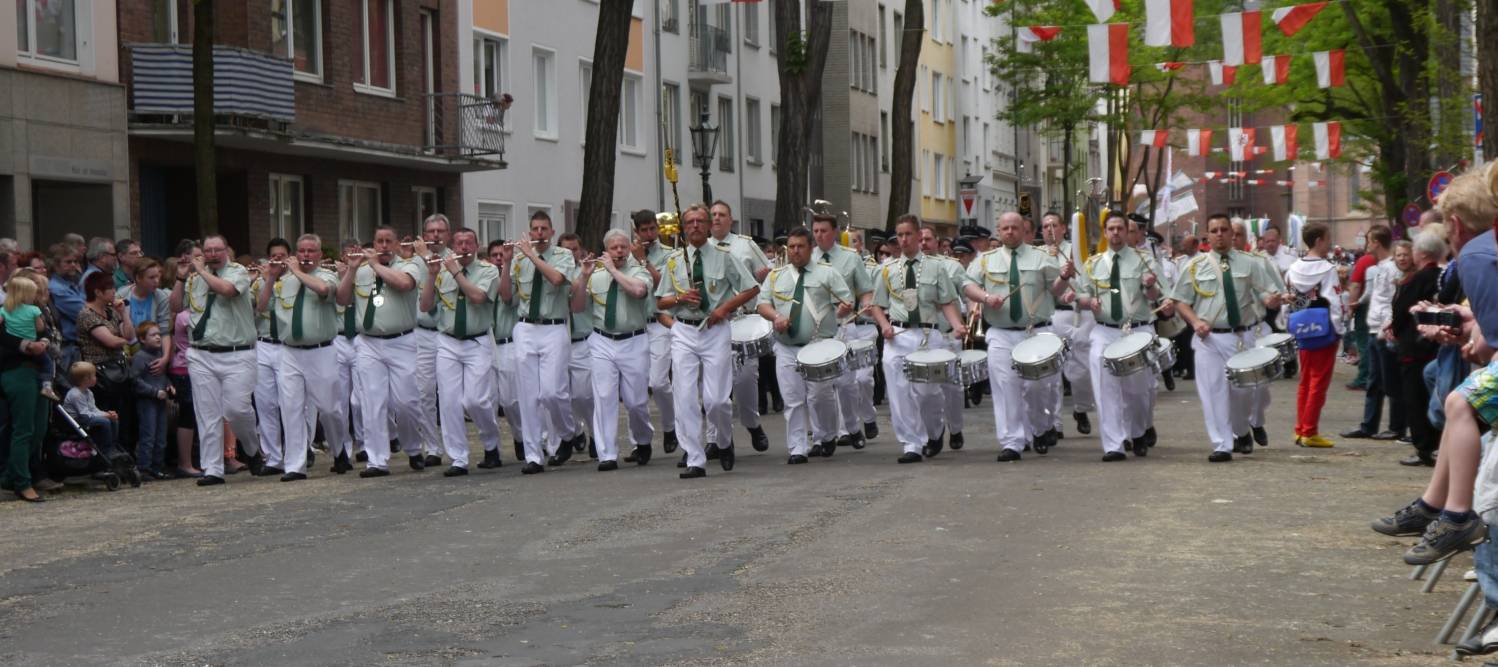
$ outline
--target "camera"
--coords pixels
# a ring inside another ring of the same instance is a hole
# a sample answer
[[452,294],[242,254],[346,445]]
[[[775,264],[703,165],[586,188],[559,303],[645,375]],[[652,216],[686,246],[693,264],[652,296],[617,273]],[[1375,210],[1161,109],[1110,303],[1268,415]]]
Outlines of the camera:
[[1456,328],[1460,328],[1462,323],[1460,315],[1458,313],[1450,311],[1443,311],[1425,310],[1415,312],[1416,320],[1417,325],[1432,325]]

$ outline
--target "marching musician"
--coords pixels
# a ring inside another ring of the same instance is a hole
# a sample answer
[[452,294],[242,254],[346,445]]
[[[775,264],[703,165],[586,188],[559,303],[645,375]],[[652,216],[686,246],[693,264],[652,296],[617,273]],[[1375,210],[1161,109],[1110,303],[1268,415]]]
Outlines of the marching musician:
[[304,234],[296,240],[296,260],[270,264],[267,270],[268,287],[263,288],[261,298],[268,301],[281,342],[278,389],[285,443],[283,482],[306,480],[307,456],[314,430],[305,415],[314,409],[324,429],[324,436],[336,466],[349,460],[348,397],[340,383],[327,381],[340,375],[338,354],[333,346],[341,324],[336,307],[336,274],[321,266],[322,248],[321,238],[314,234]]
[[628,415],[629,435],[632,446],[630,462],[647,465],[652,456],[653,429],[649,415],[649,377],[652,360],[646,322],[657,309],[651,296],[654,285],[647,264],[636,261],[632,253],[634,245],[626,232],[614,228],[604,235],[605,252],[595,263],[582,267],[587,279],[577,282],[572,299],[574,313],[587,312],[593,330],[589,342],[591,387],[589,395],[595,401],[590,414],[599,472],[618,469],[618,412],[621,401]]
[[[1092,431],[1089,414],[1096,407],[1089,370],[1091,330],[1096,326],[1093,312],[1087,309],[1077,310],[1075,304],[1058,298],[1055,302],[1055,311],[1052,316],[1053,332],[1068,342],[1069,352],[1063,366],[1063,376],[1070,383],[1074,419],[1078,434],[1087,435]],[[1042,218],[1042,235],[1048,253],[1059,261],[1073,263],[1076,256],[1073,243],[1065,238],[1067,227],[1056,212],[1047,212]],[[1059,438],[1061,426],[1062,404],[1059,395],[1053,410],[1051,427]]]
[[[1248,415],[1249,433],[1235,433],[1233,451],[1237,453],[1253,454],[1255,442],[1260,446],[1268,446],[1268,435],[1265,428],[1267,411],[1271,402],[1270,382],[1252,388],[1252,403]],[[1272,290],[1276,293],[1286,293],[1284,279],[1274,260],[1264,251],[1251,249],[1245,224],[1240,220],[1233,222],[1235,248],[1249,258],[1263,263],[1266,272],[1273,284]],[[1272,333],[1272,328],[1269,321],[1270,311],[1257,301],[1253,305],[1258,322],[1254,334],[1256,339]]]
[[419,261],[429,264],[420,297],[420,311],[433,314],[439,333],[436,372],[441,435],[451,467],[442,474],[446,477],[466,476],[468,472],[469,446],[464,416],[472,420],[485,453],[484,460],[498,465],[500,433],[494,406],[493,341],[491,332],[492,310],[498,293],[499,271],[492,264],[479,258],[477,234],[471,229],[459,228],[451,234],[451,252],[440,256],[419,240],[414,247]]
[[355,379],[362,392],[362,414],[367,464],[360,478],[388,477],[390,429],[388,416],[393,415],[400,442],[414,471],[426,468],[415,423],[424,418],[419,409],[420,390],[415,382],[417,349],[415,337],[419,269],[412,262],[395,259],[399,244],[394,228],[384,224],[376,229],[373,246],[354,256],[337,289],[337,300],[341,305],[354,307],[359,334],[356,339]]
[[1228,382],[1225,371],[1227,360],[1237,352],[1253,345],[1259,310],[1254,301],[1262,301],[1266,307],[1277,307],[1280,298],[1274,291],[1275,282],[1265,264],[1233,249],[1234,234],[1230,217],[1221,213],[1211,215],[1207,221],[1210,252],[1200,254],[1187,263],[1171,297],[1175,302],[1181,315],[1197,334],[1192,346],[1195,352],[1196,382],[1209,438],[1215,448],[1207,460],[1214,462],[1231,462],[1235,434],[1249,432],[1248,419],[1252,396],[1251,390],[1235,387]]
[[[786,442],[789,453],[788,464],[805,464],[808,455],[830,457],[836,448],[838,406],[832,382],[808,383],[797,371],[797,357],[805,345],[819,338],[831,338],[838,333],[840,319],[852,313],[854,298],[851,290],[831,260],[822,260],[829,252],[818,244],[818,261],[812,261],[811,232],[799,227],[788,232],[786,248],[787,265],[778,267],[769,273],[759,291],[757,312],[771,322],[776,333],[774,348],[776,375],[785,404]],[[837,226],[832,216],[815,215],[813,225],[822,227],[829,238]],[[810,427],[818,444],[810,447],[807,438],[809,408]],[[850,261],[859,262],[851,251],[845,251]]]
[[[554,232],[549,214],[539,209],[530,217],[528,238],[513,242],[520,254],[500,277],[499,295],[503,301],[518,297],[519,321],[514,327],[517,385],[536,394],[520,402],[521,422],[526,462],[521,473],[529,475],[543,472],[546,446],[542,438],[547,425],[557,433],[574,433],[578,431],[570,409],[569,377],[570,339],[567,326],[570,301],[570,282],[578,269],[569,251],[549,244]],[[552,455],[564,463],[575,443],[569,439],[558,443]]]
[[706,476],[703,424],[704,412],[709,426],[728,440],[728,446],[720,448],[719,460],[724,472],[733,469],[735,455],[731,439],[732,417],[730,400],[733,366],[729,320],[745,304],[757,296],[759,289],[747,267],[727,248],[708,241],[708,207],[697,203],[685,209],[680,220],[688,244],[672,253],[656,292],[658,309],[672,329],[672,375],[677,437],[686,456],[686,469],[680,476],[688,479]]
[[[353,470],[353,458],[358,457],[368,458],[363,451],[362,389],[356,381],[355,372],[357,361],[356,339],[358,331],[353,305],[345,306],[336,303],[336,282],[333,302],[337,312],[339,327],[333,346],[337,357],[338,373],[334,376],[338,395],[346,397],[346,414],[351,417],[351,452],[345,452],[342,456],[335,454],[330,472],[341,475]],[[342,282],[343,275],[352,270],[346,260],[362,253],[362,245],[357,238],[343,240],[343,261],[336,262],[338,283]]]
[[[674,402],[671,387],[671,331],[669,324],[652,318],[646,323],[651,361],[650,365],[649,386],[661,418],[663,440],[662,447],[664,453],[671,454],[677,450],[677,438],[674,428]],[[656,214],[648,210],[640,210],[631,215],[636,238],[631,251],[636,261],[650,273],[652,294],[661,282],[666,261],[672,251],[659,241],[659,222]],[[669,316],[664,316],[662,320],[669,320]]]
[[[416,314],[417,329],[414,334],[418,351],[415,380],[420,390],[419,411],[423,417],[416,426],[425,458],[425,465],[429,467],[440,466],[442,462],[443,438],[434,415],[438,415],[436,366],[440,339],[437,322],[433,312],[423,309]],[[423,222],[421,238],[426,250],[440,258],[449,254],[450,224],[445,214],[437,213],[426,218]],[[430,268],[440,268],[434,263],[418,261],[414,263],[418,271],[418,285],[425,285]],[[402,245],[403,250],[411,250],[414,256],[420,256],[422,247],[413,241],[411,245]]]
[[[711,242],[717,247],[727,251],[742,263],[750,274],[752,285],[757,288],[770,271],[770,261],[751,237],[731,232],[734,222],[730,205],[721,200],[713,201],[710,209],[711,223]],[[760,370],[758,360],[750,360],[740,366],[733,382],[732,399],[740,420],[750,433],[752,446],[755,451],[767,451],[769,444],[768,439],[760,424],[760,414],[757,408]],[[731,442],[731,432],[716,433],[715,424],[709,421],[707,439],[708,445],[721,444],[720,440]]]
[[1089,257],[1076,284],[1076,306],[1093,312],[1095,323],[1090,336],[1089,369],[1094,396],[1118,397],[1118,401],[1099,405],[1099,427],[1104,463],[1126,460],[1125,450],[1132,450],[1137,457],[1147,455],[1153,430],[1154,395],[1151,374],[1143,371],[1119,377],[1105,369],[1103,361],[1105,349],[1135,328],[1148,329],[1153,320],[1150,304],[1160,296],[1159,273],[1152,256],[1128,243],[1129,220],[1121,214],[1111,214],[1104,221],[1104,233],[1108,246],[1104,252]]
[[252,275],[251,294],[255,296],[257,337],[256,352],[257,367],[253,402],[257,411],[256,429],[261,453],[265,460],[264,468],[256,472],[257,476],[281,475],[285,472],[282,447],[283,427],[278,384],[281,365],[282,349],[281,335],[269,299],[275,280],[267,280],[266,276],[271,268],[283,268],[290,254],[290,243],[278,237],[270,240],[266,246],[267,262],[249,268]]
[[[843,282],[853,293],[853,301],[858,313],[864,313],[872,300],[873,290],[872,279],[863,259],[853,249],[837,244],[837,220],[833,215],[815,214],[812,218],[811,233],[815,241],[815,248],[810,251],[813,263],[829,267],[842,278]],[[863,381],[862,376],[867,375],[871,385],[873,369],[869,367],[856,370],[854,380],[836,383],[837,404],[835,414],[840,414],[841,420],[837,435],[843,440],[833,444],[862,448],[876,419],[871,394],[866,400],[861,388]],[[871,319],[861,318],[850,322],[842,327],[844,341],[849,343],[861,340],[873,341],[879,337]],[[777,366],[777,376],[781,377],[782,396],[784,400],[784,368]]]
[[250,290],[250,276],[242,265],[230,261],[227,243],[223,236],[214,234],[203,239],[202,256],[179,259],[176,282],[169,300],[174,313],[188,307],[191,347],[187,353],[203,475],[197,482],[198,487],[224,484],[224,423],[226,419],[239,442],[252,451],[250,467],[253,474],[263,467],[255,428],[255,414],[251,399],[256,373],[254,296]]
[[[558,465],[569,458],[586,443],[592,458],[597,458],[596,447],[591,437],[586,434],[585,429],[590,427],[593,411],[593,394],[591,384],[591,357],[589,340],[594,328],[590,310],[570,310],[568,318],[570,341],[569,372],[569,405],[576,431],[568,436],[575,449],[564,454],[559,452],[553,465]],[[572,254],[574,262],[579,268],[572,277],[569,295],[569,309],[571,309],[572,297],[590,279],[592,264],[581,245],[581,239],[577,234],[569,232],[559,236],[558,245]]]
[[[965,387],[952,383],[941,383],[939,387],[943,401],[938,402],[939,410],[923,411],[922,415],[926,420],[928,433],[933,434],[927,447],[926,456],[934,456],[943,449],[943,434],[947,435],[952,450],[960,450],[965,442],[962,432],[964,421]],[[964,288],[970,281],[962,265],[942,250],[950,251],[950,242],[945,239],[939,239],[931,228],[923,227],[920,231],[920,248],[925,257],[934,262],[951,286],[952,292],[957,295],[956,306],[960,318],[965,315],[964,304],[961,299]],[[946,337],[950,330],[946,323],[938,318],[935,322],[941,335],[930,341],[933,346],[959,354],[962,350],[962,337]]]
[[933,336],[940,337],[937,321],[944,317],[957,340],[968,334],[956,305],[957,293],[943,260],[922,254],[920,238],[922,224],[917,216],[906,214],[897,220],[896,233],[900,254],[881,265],[876,276],[872,313],[884,340],[883,366],[894,431],[904,450],[898,463],[923,462],[923,453],[930,444],[929,436],[939,436],[939,430],[931,430],[922,414],[939,414],[946,398],[938,387],[928,383],[911,383],[902,370],[908,354],[931,345],[945,347],[944,343],[930,341]]
[[1061,387],[1059,374],[1039,380],[1022,379],[1011,366],[1014,347],[1034,334],[1050,331],[1055,298],[1065,292],[1074,273],[1070,260],[1063,263],[1045,251],[1022,242],[1023,218],[1014,211],[1000,215],[997,225],[1001,247],[984,253],[971,263],[966,274],[970,281],[962,287],[963,294],[981,309],[987,326],[988,363],[997,438],[1001,449],[997,461],[1020,461],[1022,448],[1032,443],[1038,453],[1050,447],[1054,433],[1051,412],[1060,401]]
[[[513,337],[514,328],[519,319],[518,300],[512,298],[505,300],[502,292],[496,294],[493,314],[492,335],[494,339],[494,360],[496,395],[498,406],[503,412],[511,431],[514,455],[517,461],[525,460],[519,403],[521,391],[518,385],[517,366],[517,349]],[[513,259],[513,246],[502,240],[492,240],[487,247],[488,261],[499,270],[511,266]],[[500,467],[501,462],[496,449],[492,461],[487,450],[478,468],[485,469]]]

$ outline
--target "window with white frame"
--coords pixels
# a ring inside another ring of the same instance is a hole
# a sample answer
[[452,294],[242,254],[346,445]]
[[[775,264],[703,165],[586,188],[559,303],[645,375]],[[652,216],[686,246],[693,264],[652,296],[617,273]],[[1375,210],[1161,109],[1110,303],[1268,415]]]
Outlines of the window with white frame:
[[[921,111],[929,113],[931,110],[931,105],[933,97],[926,86],[920,85],[916,85],[917,88],[920,93],[921,101]],[[927,66],[921,66],[921,73],[917,83],[926,79],[928,71]]]
[[878,9],[878,35],[876,35],[876,46],[878,53],[879,65],[881,69],[887,68],[887,48],[889,39],[887,29],[887,19],[886,8],[881,4]]
[[953,82],[951,77],[945,77],[943,81],[946,98],[945,108],[946,118],[947,121],[953,121],[955,117],[954,115],[955,101],[953,90]]
[[774,165],[778,149],[780,130],[780,106],[772,103],[770,111],[770,146],[771,164]]
[[760,120],[760,101],[753,98],[746,98],[743,123],[745,132],[744,143],[744,149],[746,161],[753,164],[762,164],[762,158]]
[[867,81],[867,90],[872,94],[877,94],[878,88],[878,77],[874,67],[874,63],[876,59],[877,43],[875,38],[870,36],[865,36],[866,55],[866,61],[868,64],[865,74]]
[[946,117],[944,110],[946,100],[946,96],[943,85],[943,78],[941,74],[933,71],[931,74],[931,91],[930,96],[932,100],[931,108],[932,114],[932,120],[937,123],[943,123]]
[[322,78],[321,27],[320,1],[316,0],[271,0],[271,49],[273,54],[292,59],[297,77],[318,81]]
[[865,139],[868,144],[865,154],[866,158],[864,167],[865,171],[865,180],[868,185],[868,191],[876,194],[879,190],[879,183],[877,173],[877,156],[879,152],[878,139],[872,136],[866,136]]
[[850,187],[852,191],[859,192],[863,190],[862,175],[862,171],[859,165],[862,161],[863,143],[858,132],[851,133],[850,150],[850,166],[849,170],[850,182]]
[[425,186],[413,186],[412,191],[415,204],[415,229],[423,229],[426,218],[440,212],[439,198],[437,188]]
[[691,149],[683,144],[680,87],[677,83],[665,82],[663,88],[662,103],[664,107],[663,111],[666,121],[667,143],[672,149],[672,159],[677,164],[682,164],[683,154]]
[[720,158],[719,169],[725,172],[734,172],[736,161],[735,145],[736,133],[734,121],[734,103],[731,97],[718,97],[718,114],[717,125],[719,130]]
[[507,39],[485,35],[477,35],[473,41],[474,66],[473,71],[473,94],[484,98],[497,98],[504,93],[508,85],[507,68],[508,63],[507,50]]
[[892,12],[892,33],[894,45],[893,49],[897,60],[903,44],[904,36],[904,24],[901,12]]
[[383,207],[382,187],[380,183],[342,180],[338,182],[339,194],[340,236],[344,238],[357,238],[363,241],[372,240],[375,229],[384,223],[385,217]]
[[881,146],[881,171],[886,173],[889,172],[891,159],[890,155],[891,131],[889,119],[889,112],[880,112],[880,133],[879,142]]
[[395,87],[395,55],[394,0],[355,0],[359,22],[356,26],[356,40],[352,61],[354,88],[359,91],[393,94]]
[[18,54],[24,57],[69,63],[78,63],[79,44],[77,7],[74,0],[16,0]]
[[533,47],[532,74],[534,93],[534,133],[538,138],[557,139],[557,109],[555,71],[555,52]]
[[678,34],[680,29],[679,23],[680,19],[678,4],[680,0],[660,0],[660,15],[662,22],[662,30],[669,33]]
[[933,196],[931,185],[932,183],[933,168],[931,162],[931,154],[929,150],[923,150],[921,157],[922,173],[921,177],[922,185],[922,196],[928,198]]
[[934,169],[932,189],[934,194],[933,196],[938,199],[946,199],[945,178],[945,158],[939,153],[934,155]]
[[301,176],[271,173],[269,177],[269,222],[273,236],[286,239],[295,239],[304,232],[303,222],[304,218],[303,181]]
[[640,121],[640,97],[642,85],[641,79],[638,75],[630,74],[625,74],[622,83],[619,116],[619,143],[621,147],[632,150],[638,150],[642,148],[639,129]]
[[[180,44],[181,34],[179,25],[178,0],[151,0],[152,41],[156,43],[167,44]],[[18,18],[21,17],[20,8],[24,0],[18,2]]]
[[758,46],[760,41],[760,3],[747,3],[742,6],[742,14],[741,18],[743,35],[745,43],[754,46]]
[[929,14],[931,18],[931,37],[934,42],[940,43],[943,39],[944,32],[941,17],[941,0],[931,0]]
[[[580,103],[578,107],[580,144],[586,145],[587,123],[587,118],[591,89],[592,67],[590,60],[582,59],[579,65],[579,71]],[[622,128],[622,117],[620,123]]]
[[510,230],[510,225],[513,213],[513,204],[507,202],[485,201],[479,201],[477,205],[477,218],[475,226],[475,230],[481,242],[486,243],[491,240],[512,238],[519,236],[518,232]]

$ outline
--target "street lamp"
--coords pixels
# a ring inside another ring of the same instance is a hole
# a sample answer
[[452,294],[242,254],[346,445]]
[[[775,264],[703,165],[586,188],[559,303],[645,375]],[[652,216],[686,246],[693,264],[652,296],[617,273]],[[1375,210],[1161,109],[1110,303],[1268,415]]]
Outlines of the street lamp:
[[711,165],[716,149],[719,132],[719,128],[709,125],[709,114],[705,106],[700,111],[698,125],[689,129],[693,146],[693,163],[699,167],[702,180],[703,202],[712,202],[712,196],[709,181],[711,173]]

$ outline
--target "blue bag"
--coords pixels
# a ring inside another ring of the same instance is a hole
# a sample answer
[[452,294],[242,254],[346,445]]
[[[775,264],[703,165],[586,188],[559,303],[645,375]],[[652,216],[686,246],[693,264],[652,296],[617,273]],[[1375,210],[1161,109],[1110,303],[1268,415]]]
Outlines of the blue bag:
[[1307,350],[1318,350],[1337,343],[1341,339],[1332,324],[1329,309],[1324,307],[1312,307],[1293,312],[1288,316],[1287,330],[1296,340],[1298,349]]

